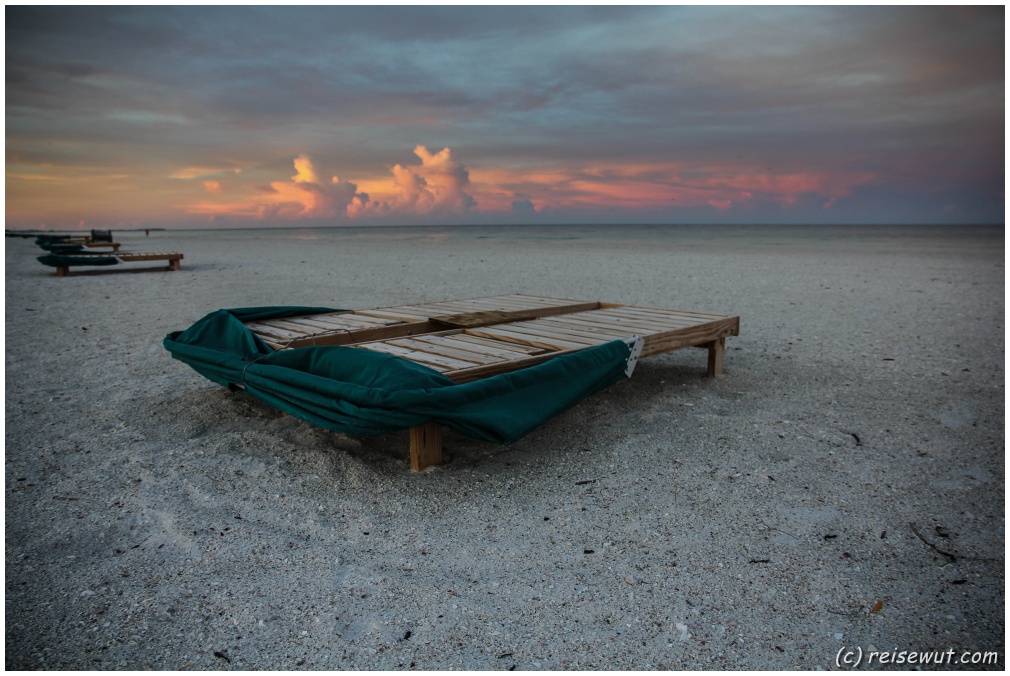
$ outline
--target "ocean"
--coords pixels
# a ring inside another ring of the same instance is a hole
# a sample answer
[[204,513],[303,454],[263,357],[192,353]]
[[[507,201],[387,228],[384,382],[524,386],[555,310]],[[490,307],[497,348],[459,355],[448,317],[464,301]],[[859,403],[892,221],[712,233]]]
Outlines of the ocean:
[[1003,246],[1005,226],[999,225],[660,225],[634,224],[572,224],[565,225],[400,226],[246,228],[170,230],[152,232],[151,239],[166,237],[203,241],[256,240],[302,241],[324,246],[330,243],[382,244],[431,243],[460,244],[543,244],[553,246],[618,246],[637,245],[652,249],[665,247],[734,250],[753,248],[824,248],[837,251],[902,251],[911,246],[943,249]]

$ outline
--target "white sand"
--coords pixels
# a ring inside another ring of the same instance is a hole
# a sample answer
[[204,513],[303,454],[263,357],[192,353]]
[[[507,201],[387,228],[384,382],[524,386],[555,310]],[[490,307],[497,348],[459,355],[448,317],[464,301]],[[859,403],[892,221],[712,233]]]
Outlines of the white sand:
[[[124,250],[180,250],[186,255],[179,273],[87,273],[60,279],[33,259],[40,253],[31,240],[6,239],[6,667],[18,669],[190,668],[199,669],[479,669],[832,668],[841,649],[997,651],[1002,668],[1005,630],[1004,231],[896,231],[772,229],[687,230],[665,244],[563,239],[445,238],[436,230],[378,241],[375,234],[282,242],[239,233],[123,233]],[[162,337],[221,307],[285,304],[365,307],[520,292],[740,314],[741,336],[729,339],[724,377],[705,379],[705,351],[687,350],[642,360],[633,378],[596,395],[508,448],[445,434],[449,464],[414,474],[408,469],[406,433],[362,441],[313,427],[204,379],[161,348]]]

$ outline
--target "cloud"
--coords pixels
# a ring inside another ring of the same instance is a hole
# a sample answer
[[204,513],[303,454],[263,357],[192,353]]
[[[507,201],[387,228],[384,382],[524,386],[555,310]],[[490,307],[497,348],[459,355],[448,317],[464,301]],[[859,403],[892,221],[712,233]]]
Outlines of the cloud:
[[177,170],[169,175],[169,178],[187,180],[225,174],[240,174],[243,169],[236,167],[218,167],[196,166],[188,166]]
[[367,211],[368,195],[358,192],[356,184],[348,181],[343,181],[334,176],[328,181],[321,179],[310,157],[303,154],[292,160],[296,172],[289,182],[273,182],[269,185],[272,190],[268,197],[269,203],[260,205],[259,213],[262,217],[297,219],[307,218],[324,219],[335,219],[346,216],[352,211],[356,213]]
[[829,208],[837,201],[851,196],[855,188],[878,180],[875,173],[844,170],[812,170],[786,169],[778,171],[768,167],[730,161],[705,163],[681,162],[659,163],[615,162],[611,164],[589,164],[579,167],[538,168],[533,170],[484,168],[474,172],[482,205],[492,205],[498,212],[520,215],[523,201],[535,202],[539,213],[569,209],[607,210],[624,209],[630,213],[645,210],[662,211],[673,217],[687,209],[697,208],[714,209],[720,212],[736,207],[777,209],[794,205],[802,198],[819,197],[822,203],[831,200]]
[[300,155],[293,161],[296,171],[296,175],[292,177],[292,181],[298,183],[321,184],[313,167],[311,158],[304,155]]
[[[260,184],[246,188],[248,196],[235,198],[228,202],[198,202],[187,207],[188,213],[216,216],[252,217],[262,220],[340,219],[370,213],[382,213],[381,205],[371,203],[367,194],[359,192],[355,183],[341,180],[335,176],[327,181],[321,178],[310,156],[302,154],[293,159],[295,173],[288,181],[274,181],[266,185]],[[218,181],[207,180],[202,182],[205,191],[212,194],[223,193],[223,185]]]
[[[204,200],[187,208],[188,213],[279,221],[315,220],[325,222],[413,222],[433,220],[446,223],[494,218],[523,222],[562,218],[565,213],[615,217],[619,212],[649,214],[651,218],[675,219],[698,213],[725,215],[731,212],[773,214],[819,207],[820,213],[838,213],[857,188],[879,182],[879,175],[870,171],[812,169],[800,165],[779,169],[737,159],[711,163],[679,162],[637,162],[587,163],[580,166],[478,167],[471,182],[469,169],[456,159],[448,146],[435,153],[422,144],[412,150],[419,162],[393,164],[385,175],[366,177],[364,184],[329,175],[309,154],[299,154],[290,161],[295,172],[282,180],[243,184],[234,179],[222,180],[203,175],[198,179]],[[260,170],[247,170],[249,178]]]
[[459,215],[476,208],[477,203],[464,189],[470,184],[468,171],[452,158],[451,150],[447,147],[437,153],[431,153],[424,145],[418,145],[413,151],[421,161],[421,166],[405,166],[398,164],[392,168],[393,179],[398,189],[398,197],[393,208],[395,212],[421,215]]
[[[327,180],[310,155],[300,154],[292,160],[295,173],[288,179],[254,187],[247,203],[200,203],[189,206],[190,213],[243,216],[252,216],[261,220],[289,220],[318,219],[339,221],[345,219],[363,219],[392,216],[427,217],[445,217],[464,214],[476,209],[477,203],[468,192],[469,174],[465,167],[454,159],[448,146],[435,154],[420,144],[413,151],[420,160],[420,165],[394,165],[385,181],[375,182],[386,199],[372,200],[367,192],[360,191],[356,182],[341,180],[337,175]],[[223,191],[220,181],[205,180],[202,184],[206,192],[217,193]]]

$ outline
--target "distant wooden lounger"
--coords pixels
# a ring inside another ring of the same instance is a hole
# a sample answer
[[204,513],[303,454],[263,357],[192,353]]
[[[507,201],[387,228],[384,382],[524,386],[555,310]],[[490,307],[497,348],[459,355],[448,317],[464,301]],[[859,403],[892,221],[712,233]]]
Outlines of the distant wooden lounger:
[[41,263],[55,267],[58,278],[69,274],[69,267],[74,266],[102,265],[150,261],[169,261],[166,270],[176,271],[180,269],[183,253],[172,252],[125,253],[103,254],[89,252],[82,255],[55,255],[38,257]]
[[[708,376],[722,374],[726,337],[739,335],[739,316],[517,294],[500,296],[357,311],[336,312],[248,322],[244,325],[277,351],[320,345],[342,345],[398,356],[435,370],[460,384],[528,367],[561,356],[613,341],[641,337],[641,357],[688,347],[702,347],[708,350]],[[417,470],[442,462],[441,426],[431,423],[410,429],[410,453],[412,469]]]

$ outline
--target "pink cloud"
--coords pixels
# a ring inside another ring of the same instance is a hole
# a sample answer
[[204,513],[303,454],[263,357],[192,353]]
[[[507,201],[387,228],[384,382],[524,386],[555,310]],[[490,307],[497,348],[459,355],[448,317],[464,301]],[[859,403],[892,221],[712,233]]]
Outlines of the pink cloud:
[[[262,219],[279,219],[338,218],[351,213],[363,213],[369,209],[369,200],[367,194],[359,193],[355,184],[333,177],[328,181],[321,179],[310,156],[300,155],[293,160],[295,174],[287,181],[275,181],[267,185],[252,186],[249,197],[229,202],[201,202],[187,206],[188,212],[213,216],[224,215],[251,217]],[[219,181],[203,181],[206,192],[217,193],[223,191]]]
[[259,205],[258,213],[263,217],[282,218],[336,218],[347,215],[352,204],[356,205],[354,210],[360,210],[361,206],[368,203],[368,196],[358,192],[356,184],[348,181],[342,181],[335,175],[328,181],[321,179],[310,156],[300,155],[292,161],[296,172],[289,182],[272,182],[270,186],[273,192],[268,196],[269,202]]
[[[476,208],[476,201],[468,192],[469,174],[466,168],[454,159],[449,148],[433,153],[420,144],[413,151],[420,161],[419,165],[394,164],[385,180],[371,183],[385,199],[375,201],[354,182],[342,180],[335,176],[326,181],[310,156],[303,154],[293,158],[294,173],[287,181],[271,181],[267,186],[256,186],[246,202],[202,202],[189,205],[187,211],[197,214],[251,216],[261,219],[354,219],[395,214],[424,216],[459,215]],[[221,184],[217,181],[203,181],[205,192],[221,193]]]
[[421,166],[405,166],[398,164],[392,168],[393,179],[398,189],[398,196],[392,210],[397,212],[423,215],[434,214],[461,214],[476,207],[476,202],[466,191],[469,181],[468,171],[452,158],[451,150],[447,147],[437,153],[431,153],[425,146],[419,145],[413,151],[421,161]]
[[663,163],[608,165],[591,165],[575,168],[539,168],[535,170],[484,168],[473,171],[481,204],[506,212],[518,194],[546,209],[571,208],[659,208],[712,207],[723,210],[730,204],[739,206],[760,202],[773,202],[785,207],[793,205],[804,195],[814,195],[830,201],[829,209],[837,200],[850,195],[853,188],[874,179],[876,175],[866,172],[797,171],[776,172],[770,169],[735,165],[697,165],[673,162]]
[[[359,189],[359,183],[328,176],[305,153],[292,159],[294,174],[287,179],[246,187],[246,198],[236,197],[237,187],[229,183],[230,202],[206,201],[188,206],[190,213],[223,214],[271,219],[365,219],[383,216],[449,217],[472,213],[528,215],[570,209],[586,210],[616,208],[632,210],[649,209],[713,208],[719,211],[771,203],[786,209],[800,203],[801,198],[819,198],[823,210],[831,210],[855,188],[877,177],[869,172],[773,170],[769,167],[732,164],[695,165],[683,162],[541,167],[531,168],[478,167],[472,174],[446,147],[436,153],[419,144],[413,151],[420,163],[392,165],[387,175],[366,179],[367,190]],[[204,191],[213,195],[224,192],[221,181],[203,179]]]

